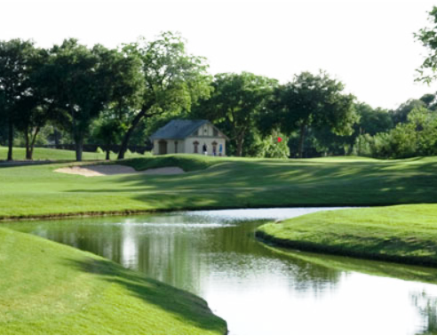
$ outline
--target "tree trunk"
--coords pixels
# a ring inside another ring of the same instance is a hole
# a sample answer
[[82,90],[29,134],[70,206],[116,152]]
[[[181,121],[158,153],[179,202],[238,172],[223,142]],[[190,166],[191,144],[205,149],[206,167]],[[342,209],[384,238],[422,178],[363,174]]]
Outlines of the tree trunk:
[[31,160],[33,160],[33,156],[34,148],[37,136],[39,134],[40,128],[41,127],[37,127],[35,130],[35,133],[32,134],[32,140],[30,144],[29,148],[27,148],[27,143],[26,146],[26,159]]
[[32,158],[30,148],[29,133],[27,129],[26,128],[25,135],[25,142],[26,160],[32,160]]
[[304,123],[302,126],[301,124],[300,133],[299,143],[298,152],[298,157],[301,158],[303,157],[303,148],[305,136],[306,129],[306,125]]
[[242,157],[243,146],[244,142],[244,134],[240,135],[237,139],[237,155],[238,157]]
[[83,145],[83,138],[84,137],[80,136],[75,139],[75,145],[76,157],[76,161],[82,161]]
[[8,161],[12,161],[13,159],[13,125],[12,120],[9,120],[8,135],[8,150],[7,159]]
[[128,145],[130,138],[133,133],[133,132],[139,123],[141,119],[145,116],[148,110],[153,104],[148,105],[142,108],[142,109],[137,115],[134,119],[131,126],[128,130],[123,138],[118,155],[118,159],[124,159],[125,152],[127,151]]
[[108,144],[106,148],[106,160],[109,161],[110,159],[110,145]]

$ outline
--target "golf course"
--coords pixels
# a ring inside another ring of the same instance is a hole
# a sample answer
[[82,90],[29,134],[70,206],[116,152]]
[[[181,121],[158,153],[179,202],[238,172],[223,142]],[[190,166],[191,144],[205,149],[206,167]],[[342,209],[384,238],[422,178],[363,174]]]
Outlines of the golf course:
[[[378,160],[355,157],[326,158],[294,160],[209,157],[194,155],[165,155],[167,156],[136,158],[118,161],[117,165],[127,165],[139,171],[163,167],[180,167],[187,173],[170,176],[139,174],[88,177],[55,172],[58,168],[78,165],[69,162],[0,168],[0,178],[2,185],[0,192],[0,219],[57,217],[79,215],[130,213],[145,211],[164,211],[190,209],[248,208],[274,206],[278,207],[293,206],[372,206],[432,203],[437,199],[437,158],[433,157],[398,160]],[[84,162],[80,165],[96,164]]]
[[[137,157],[107,162],[90,157],[88,161],[76,164],[68,151],[44,150],[39,154],[37,149],[36,156],[53,162],[28,165],[0,166],[0,220],[7,222],[20,220],[172,211],[177,210],[278,207],[341,206],[362,208],[320,212],[266,224],[257,229],[256,236],[262,241],[271,245],[307,251],[430,266],[437,266],[437,205],[432,204],[437,198],[437,157],[396,160],[380,160],[357,157],[340,157],[292,160],[214,157],[195,155],[167,155],[156,157]],[[0,332],[9,334],[26,333],[60,334],[73,333],[222,334],[227,332],[226,322],[212,313],[204,300],[188,293],[143,276],[96,255],[5,228],[0,228],[0,262],[2,299],[6,304],[0,306]],[[111,165],[132,167],[135,173],[90,177],[59,172],[61,168],[92,166]],[[185,173],[172,175],[150,175],[143,172],[166,167],[180,167]],[[43,309],[32,308],[43,304]]]

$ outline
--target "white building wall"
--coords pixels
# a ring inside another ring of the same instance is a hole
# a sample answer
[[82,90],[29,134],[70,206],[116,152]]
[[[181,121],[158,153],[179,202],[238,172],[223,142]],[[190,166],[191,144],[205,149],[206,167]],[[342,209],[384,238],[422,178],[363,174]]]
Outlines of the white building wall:
[[214,136],[214,129],[211,124],[205,124],[198,129],[197,134],[198,136],[203,137],[203,136],[212,137]]
[[207,151],[209,156],[213,156],[213,148],[212,143],[215,141],[217,144],[217,152],[216,154],[218,157],[219,153],[219,145],[222,144],[223,151],[222,154],[224,157],[226,154],[226,142],[224,138],[214,137],[201,137],[197,136],[199,137],[189,137],[185,139],[185,153],[190,154],[194,154],[194,142],[198,142],[199,143],[198,148],[198,153],[196,154],[204,154],[203,151],[203,146],[205,143],[207,147]]
[[[184,140],[172,140],[168,139],[170,140],[165,140],[167,143],[167,154],[184,153],[185,147]],[[162,139],[158,140],[154,140],[153,145],[153,154],[155,155],[159,155],[159,143]],[[177,153],[176,150],[175,143],[177,142]]]
[[153,143],[153,155],[159,155],[159,143],[158,143],[159,141],[158,140],[154,140]]

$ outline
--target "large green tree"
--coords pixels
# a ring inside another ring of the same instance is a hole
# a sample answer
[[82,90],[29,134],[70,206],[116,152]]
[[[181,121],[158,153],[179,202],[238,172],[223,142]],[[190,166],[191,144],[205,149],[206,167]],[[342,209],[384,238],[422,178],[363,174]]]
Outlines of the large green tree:
[[138,80],[138,74],[141,70],[140,63],[136,58],[114,49],[110,50],[98,44],[90,49],[80,44],[74,39],[67,39],[60,45],[54,46],[51,50],[51,58],[47,76],[47,83],[52,90],[51,95],[56,102],[58,107],[66,111],[69,117],[72,136],[76,146],[76,160],[81,162],[84,139],[89,134],[91,122],[95,119],[111,104],[123,105],[132,101],[141,87],[142,82]]
[[240,74],[230,73],[216,74],[212,85],[214,89],[210,99],[204,100],[195,108],[194,115],[218,123],[219,127],[229,135],[236,148],[235,154],[238,156],[243,156],[243,147],[246,137],[249,132],[257,132],[256,128],[257,126],[256,122],[259,115],[272,93],[274,88],[277,84],[276,80],[246,72]]
[[141,61],[142,65],[141,71],[144,88],[141,95],[138,109],[132,109],[127,125],[127,130],[123,138],[118,158],[122,159],[128,147],[129,141],[136,128],[143,119],[168,113],[178,114],[183,109],[190,110],[191,106],[200,98],[209,96],[211,89],[210,85],[211,79],[207,72],[207,66],[204,58],[191,55],[186,52],[184,40],[178,35],[169,32],[161,34],[155,41],[147,41],[143,38],[137,43],[126,45],[123,50],[128,55],[136,57]]
[[18,39],[14,39],[9,41],[0,41],[0,98],[1,102],[0,113],[2,117],[6,120],[8,132],[8,151],[7,160],[13,160],[13,145],[14,127],[17,121],[19,111],[18,106],[23,98],[31,94],[31,89],[29,81],[29,77],[32,70],[31,61],[36,52],[33,41],[25,41]]
[[341,82],[331,78],[324,72],[314,75],[308,72],[304,72],[295,76],[293,81],[277,88],[268,112],[265,116],[265,123],[269,125],[278,125],[284,133],[290,134],[294,131],[299,132],[298,152],[298,156],[302,158],[303,152],[303,147],[306,133],[309,127],[315,130],[319,130],[327,127],[333,133],[339,135],[350,135],[353,131],[352,125],[359,119],[354,109],[354,102],[355,98],[353,95],[344,93],[344,86]]
[[16,127],[24,136],[26,151],[26,159],[32,160],[33,156],[33,150],[38,136],[43,128],[49,120],[55,121],[57,112],[55,101],[49,95],[50,90],[47,86],[45,75],[45,71],[49,60],[49,56],[47,51],[39,48],[32,58],[28,65],[30,72],[27,82],[29,88],[25,96],[22,97],[17,104],[16,115]]

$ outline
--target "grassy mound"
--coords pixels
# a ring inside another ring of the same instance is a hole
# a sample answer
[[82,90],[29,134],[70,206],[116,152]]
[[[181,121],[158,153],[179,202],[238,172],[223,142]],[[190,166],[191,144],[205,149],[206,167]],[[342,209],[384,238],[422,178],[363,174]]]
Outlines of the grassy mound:
[[0,334],[225,334],[227,324],[221,319],[213,315],[203,300],[191,294],[143,277],[141,274],[125,269],[117,264],[97,256],[26,234],[0,229],[0,288],[1,292],[0,309]]
[[437,266],[437,205],[408,205],[402,206],[339,210],[315,213],[295,218],[278,223],[271,223],[261,226],[256,232],[256,236],[266,241],[276,245],[310,251],[373,259],[407,263]]
[[386,205],[416,203],[433,203],[437,198],[437,157],[390,161],[331,158],[299,160],[258,159],[218,157],[207,157],[200,155],[169,155],[167,156],[119,161],[140,170],[168,166],[178,166],[189,172],[179,175],[163,176],[142,174],[89,177],[57,173],[53,171],[68,164],[56,164],[0,168],[0,218],[17,218],[47,216],[59,216],[75,214],[127,213],[143,211],[283,206]]
[[190,171],[202,170],[214,165],[218,163],[217,159],[213,157],[204,156],[198,155],[164,155],[160,156],[153,156],[141,158],[136,158],[117,161],[117,164],[121,164],[129,166],[133,168],[138,171],[141,171],[149,169],[167,167],[178,167],[182,169],[187,172]]

